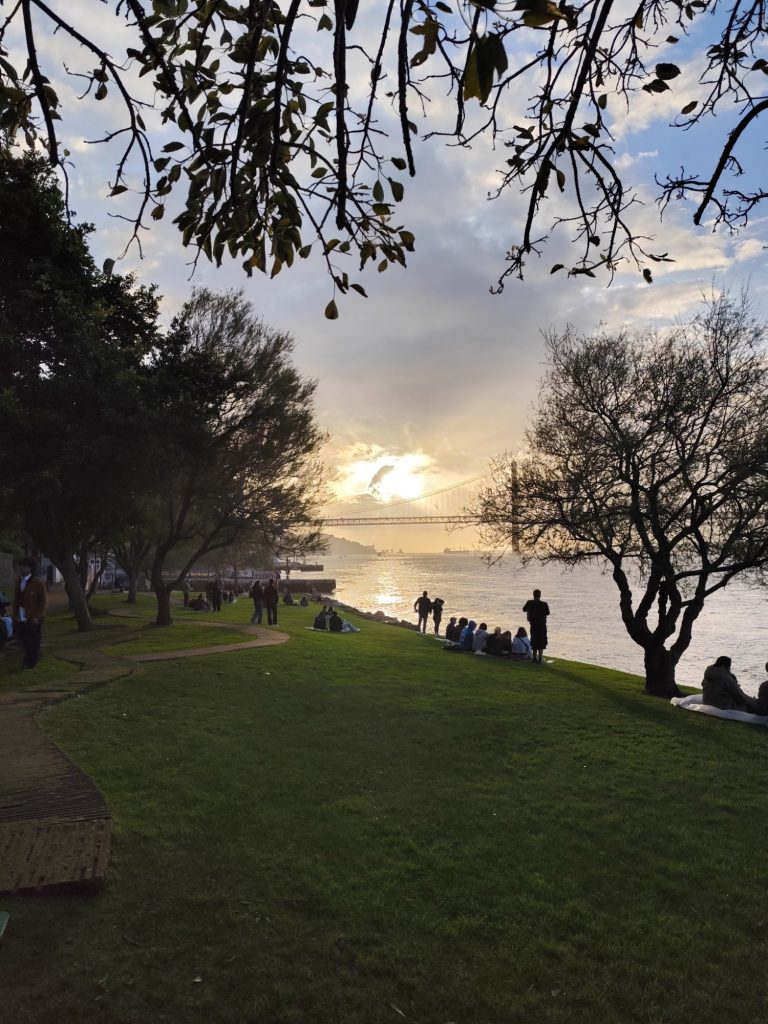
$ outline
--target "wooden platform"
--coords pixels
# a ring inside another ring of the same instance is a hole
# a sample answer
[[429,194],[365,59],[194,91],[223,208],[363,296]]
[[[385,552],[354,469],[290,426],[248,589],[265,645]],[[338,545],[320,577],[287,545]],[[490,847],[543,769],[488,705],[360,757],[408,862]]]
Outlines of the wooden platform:
[[85,821],[24,821],[0,825],[0,893],[19,892],[55,887],[88,888],[101,883],[106,873],[109,857],[112,823],[110,818]]
[[0,893],[42,889],[65,886],[87,887],[101,884],[108,866],[112,823],[107,805],[94,783],[49,740],[35,720],[42,702],[29,696],[24,700],[7,695],[0,707]]

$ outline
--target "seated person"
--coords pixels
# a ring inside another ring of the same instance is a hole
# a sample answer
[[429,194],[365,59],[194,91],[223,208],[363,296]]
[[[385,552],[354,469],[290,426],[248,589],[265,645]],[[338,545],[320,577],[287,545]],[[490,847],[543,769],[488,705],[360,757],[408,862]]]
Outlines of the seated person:
[[475,620],[469,620],[460,633],[459,645],[462,650],[471,652],[473,649],[473,644],[475,631],[477,624]]
[[189,602],[189,606],[192,610],[203,611],[210,611],[210,605],[202,593],[199,593],[197,597]]
[[317,630],[327,630],[327,619],[325,606],[314,619],[313,628]]
[[497,626],[492,634],[488,635],[486,640],[484,649],[486,654],[499,657],[504,655],[504,646],[501,632],[501,628]]
[[736,710],[752,712],[753,703],[750,699],[741,689],[735,676],[731,672],[731,658],[724,656],[717,658],[716,662],[705,670],[702,686],[702,699],[704,704],[725,710]]
[[518,660],[531,660],[533,657],[532,647],[525,628],[521,626],[517,631],[515,636],[511,641],[511,647],[510,652],[512,657]]
[[284,605],[292,606],[296,604],[291,593],[290,592],[286,592],[283,597],[283,601]]
[[306,594],[303,594],[300,600],[299,605],[302,607],[308,607],[309,605],[309,600]]
[[9,607],[7,602],[0,602],[0,648],[13,639],[13,620],[9,612]]
[[459,631],[457,625],[457,618],[453,615],[449,620],[445,630],[445,640],[452,642],[458,642],[459,636]]
[[342,632],[343,626],[344,624],[342,619],[336,610],[332,608],[328,623],[328,629],[332,632]]
[[487,639],[489,635],[488,633],[487,624],[482,622],[476,631],[473,640],[473,652],[484,652]]
[[[754,714],[768,716],[768,679],[760,684],[757,697],[750,700],[750,709]],[[766,662],[765,668],[768,673],[768,662]]]

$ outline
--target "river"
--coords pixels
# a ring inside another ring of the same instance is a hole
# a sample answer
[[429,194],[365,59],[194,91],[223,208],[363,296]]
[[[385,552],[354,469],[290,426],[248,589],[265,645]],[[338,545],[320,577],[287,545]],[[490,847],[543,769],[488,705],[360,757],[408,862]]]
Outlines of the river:
[[[617,589],[611,578],[601,573],[597,567],[581,567],[572,571],[536,563],[525,566],[515,557],[487,567],[477,554],[448,554],[423,554],[322,556],[324,569],[320,576],[337,579],[336,600],[364,611],[381,610],[387,614],[416,621],[412,603],[426,589],[431,596],[444,598],[443,625],[452,614],[487,622],[489,627],[515,628],[526,623],[521,608],[536,586],[550,607],[548,656],[596,664],[643,675],[642,650],[628,638],[619,614]],[[710,598],[694,627],[693,639],[677,670],[678,682],[699,687],[705,667],[723,653],[733,658],[733,670],[746,690],[755,694],[759,682],[766,678],[764,666],[768,656],[768,592],[734,583]],[[306,579],[309,590],[313,574],[292,573],[292,577]]]

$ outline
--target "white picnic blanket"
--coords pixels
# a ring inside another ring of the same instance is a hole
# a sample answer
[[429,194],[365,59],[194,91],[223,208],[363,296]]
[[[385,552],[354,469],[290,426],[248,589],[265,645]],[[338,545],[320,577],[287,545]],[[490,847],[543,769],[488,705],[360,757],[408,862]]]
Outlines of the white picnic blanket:
[[703,703],[701,693],[695,693],[682,698],[671,698],[671,703],[685,710],[696,711],[715,717],[748,723],[748,724],[768,726],[768,716],[762,716],[736,710],[724,710]]

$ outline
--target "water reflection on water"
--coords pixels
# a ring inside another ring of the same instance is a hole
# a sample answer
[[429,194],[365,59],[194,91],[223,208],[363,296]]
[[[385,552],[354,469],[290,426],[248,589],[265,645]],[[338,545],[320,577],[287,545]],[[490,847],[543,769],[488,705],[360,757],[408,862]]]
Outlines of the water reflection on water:
[[[592,566],[565,572],[557,566],[523,565],[515,558],[489,567],[474,555],[405,554],[379,557],[362,556],[324,557],[323,576],[337,579],[336,599],[367,611],[384,610],[387,614],[415,620],[412,603],[424,590],[445,600],[443,623],[452,615],[464,615],[512,630],[526,621],[520,609],[536,586],[551,606],[549,654],[642,674],[642,651],[628,638],[620,618],[616,588],[611,578]],[[765,676],[764,664],[768,658],[768,606],[765,592],[735,583],[710,598],[694,627],[693,640],[677,671],[680,683],[699,684],[705,667],[721,654],[731,655],[735,672],[746,689],[753,691]]]

